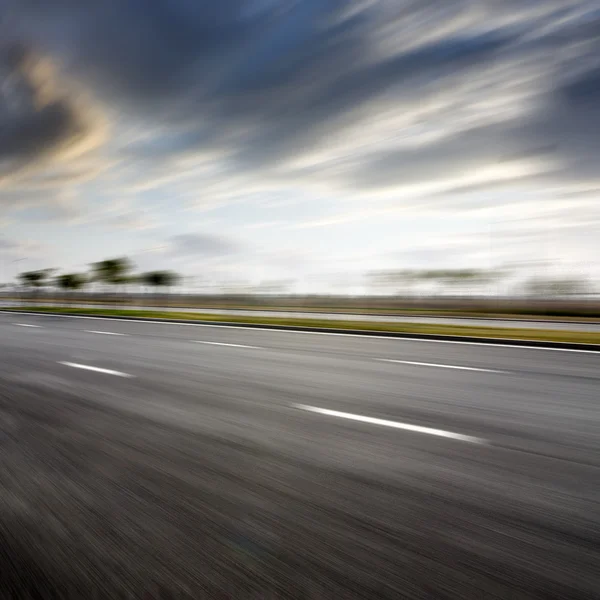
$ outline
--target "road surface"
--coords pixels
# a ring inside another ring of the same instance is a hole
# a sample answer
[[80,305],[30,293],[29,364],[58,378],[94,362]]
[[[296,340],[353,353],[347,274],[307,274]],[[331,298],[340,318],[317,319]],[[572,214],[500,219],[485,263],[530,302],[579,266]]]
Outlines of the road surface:
[[[533,320],[499,318],[482,318],[439,316],[383,315],[306,312],[279,310],[252,310],[193,308],[150,307],[146,306],[94,304],[63,304],[51,303],[52,306],[74,307],[81,308],[120,308],[132,310],[153,310],[169,312],[192,312],[216,315],[222,315],[225,322],[228,316],[266,317],[285,318],[306,318],[330,320],[403,323],[489,327],[533,329],[546,329],[591,332],[600,332],[600,322],[587,321]],[[0,306],[19,307],[19,302],[0,301]],[[43,301],[37,305],[45,305]]]
[[6,598],[383,599],[592,599],[600,589],[600,354],[583,352],[184,325],[0,314],[0,483],[2,491],[0,588]]

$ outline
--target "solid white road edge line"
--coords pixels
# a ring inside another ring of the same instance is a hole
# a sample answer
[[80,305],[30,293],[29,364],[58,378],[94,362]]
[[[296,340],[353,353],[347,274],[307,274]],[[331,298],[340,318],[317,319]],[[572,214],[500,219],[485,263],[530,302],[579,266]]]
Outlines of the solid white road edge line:
[[319,414],[372,424],[373,425],[383,426],[447,438],[465,442],[482,445],[486,445],[489,443],[484,439],[433,428],[418,426],[405,423],[364,416],[299,404],[295,404],[294,407],[298,409]]
[[506,373],[506,371],[491,369],[480,368],[461,366],[444,364],[440,364],[421,362],[399,360],[389,359],[375,359],[381,362],[404,364],[409,365],[429,367],[451,369],[471,371],[485,372],[496,373]]
[[134,376],[129,374],[118,371],[96,367],[92,366],[69,362],[63,361],[59,361],[59,364],[70,367],[75,368],[92,371],[105,374],[128,378],[133,378]]
[[101,331],[89,330],[85,330],[86,333],[99,334],[103,335],[122,336],[127,336],[127,334],[114,332]]
[[16,325],[21,327],[34,328],[40,328],[42,327],[38,325],[28,324],[17,323]]
[[130,319],[120,319],[109,317],[77,315],[68,315],[10,311],[0,310],[6,314],[13,314],[57,317],[63,318],[99,320],[134,323],[200,327],[221,328],[243,330],[266,331],[293,334],[336,336],[376,339],[385,339],[400,342],[412,341],[422,343],[433,343],[465,345],[506,348],[513,348],[525,350],[536,350],[594,354],[599,355],[598,351],[594,350],[532,346],[523,346],[509,343],[513,340],[506,338],[494,338],[503,341],[503,343],[491,343],[453,340],[437,340],[406,337],[397,338],[373,334],[360,334],[314,331],[301,331],[286,329],[277,329],[266,327],[259,327],[255,328],[230,325],[225,325],[201,323],[182,323],[178,322]]
[[220,346],[235,347],[240,348],[257,349],[261,349],[260,347],[248,345],[237,344],[229,343],[225,343],[206,341],[194,341],[194,343],[211,345]]

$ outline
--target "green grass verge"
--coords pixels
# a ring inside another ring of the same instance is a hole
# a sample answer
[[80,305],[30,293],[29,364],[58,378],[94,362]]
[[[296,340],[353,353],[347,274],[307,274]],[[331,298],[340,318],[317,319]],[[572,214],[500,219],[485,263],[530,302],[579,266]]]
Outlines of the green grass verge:
[[[493,309],[445,308],[430,308],[415,306],[384,306],[376,307],[345,305],[336,306],[328,305],[321,306],[254,304],[180,302],[172,298],[164,298],[164,303],[160,305],[160,299],[152,298],[143,298],[121,300],[118,304],[124,308],[137,305],[147,310],[162,310],[166,305],[170,308],[193,309],[199,312],[203,310],[224,310],[270,311],[288,313],[298,312],[307,313],[333,313],[348,314],[353,316],[368,315],[391,316],[427,316],[527,320],[590,322],[600,322],[600,314],[597,308],[568,309],[548,308],[539,310],[526,307],[509,308],[504,310],[500,308]],[[73,303],[88,305],[116,306],[115,300],[108,298],[77,298]],[[49,304],[54,302],[63,303],[67,301],[64,297],[45,296],[39,300]],[[36,300],[32,298],[5,297],[6,300],[24,302],[30,305],[35,305]]]
[[345,330],[360,330],[400,332],[410,334],[427,334],[523,340],[533,340],[574,343],[600,344],[600,332],[582,332],[562,330],[509,328],[409,323],[368,322],[357,320],[341,321],[307,318],[271,317],[224,315],[182,312],[167,312],[155,310],[136,310],[100,308],[73,308],[63,307],[31,306],[2,309],[9,311],[20,311],[41,312],[55,314],[75,314],[95,316],[139,317],[157,319],[173,319],[189,321],[205,321],[290,326],[296,326]]

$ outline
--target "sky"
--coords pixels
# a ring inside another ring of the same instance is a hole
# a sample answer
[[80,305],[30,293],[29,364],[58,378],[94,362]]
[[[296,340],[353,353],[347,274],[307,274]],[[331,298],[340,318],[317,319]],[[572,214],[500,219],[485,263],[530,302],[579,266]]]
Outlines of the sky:
[[140,269],[169,268],[200,281],[234,284],[287,281],[298,291],[358,291],[367,272],[387,269],[532,267],[600,279],[600,4],[595,0],[131,0],[0,0],[0,282],[25,269],[50,267],[83,272],[94,261],[126,254]]

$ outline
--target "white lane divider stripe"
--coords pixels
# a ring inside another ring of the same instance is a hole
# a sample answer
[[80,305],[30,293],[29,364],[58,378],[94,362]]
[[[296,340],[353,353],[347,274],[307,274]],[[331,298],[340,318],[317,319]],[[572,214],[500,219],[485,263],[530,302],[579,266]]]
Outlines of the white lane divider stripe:
[[89,330],[85,330],[86,333],[97,334],[105,335],[118,336],[127,336],[128,334],[114,332],[102,331]]
[[42,326],[30,324],[26,324],[18,323],[16,325],[21,327],[34,328],[41,328]]
[[134,376],[123,372],[107,369],[92,366],[69,362],[64,361],[60,361],[59,364],[70,367],[75,368],[92,371],[105,374],[128,378],[133,378]]
[[228,343],[213,342],[207,341],[194,341],[194,343],[202,344],[219,346],[234,347],[240,348],[257,349],[261,349],[260,347],[248,345]]
[[429,367],[451,369],[471,371],[487,372],[496,373],[506,373],[505,371],[490,369],[470,367],[454,365],[442,364],[420,362],[400,360],[388,359],[376,359],[382,362],[404,364],[408,365]]
[[293,406],[298,409],[328,416],[335,417],[362,422],[374,425],[383,426],[436,436],[485,446],[488,442],[484,439],[433,428],[425,427],[399,422],[364,416],[316,407],[299,404]]

